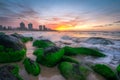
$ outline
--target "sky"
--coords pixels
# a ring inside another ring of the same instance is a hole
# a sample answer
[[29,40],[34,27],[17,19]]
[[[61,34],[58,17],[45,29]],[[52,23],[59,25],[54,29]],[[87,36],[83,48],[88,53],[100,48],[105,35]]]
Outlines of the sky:
[[0,25],[10,26],[15,27],[19,27],[19,23],[22,22],[24,22],[27,28],[28,23],[32,23],[34,28],[38,28],[39,25],[45,25],[50,28],[52,29],[59,30],[70,30],[89,31],[120,31],[120,0],[0,0]]

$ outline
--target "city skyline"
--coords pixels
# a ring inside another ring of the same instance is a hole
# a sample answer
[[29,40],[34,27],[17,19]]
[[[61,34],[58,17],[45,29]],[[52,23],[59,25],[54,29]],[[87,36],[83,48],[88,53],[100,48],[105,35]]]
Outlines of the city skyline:
[[20,22],[19,25],[19,27],[8,26],[0,25],[0,30],[17,30],[30,31],[56,31],[47,27],[45,26],[47,25],[39,25],[38,28],[34,28],[32,23],[28,23],[27,26],[26,26],[24,22]]
[[120,5],[119,7],[120,0],[80,0],[35,0],[0,0],[0,23],[1,25],[17,27],[19,26],[19,22],[23,21],[26,24],[24,25],[28,25],[30,21],[31,22],[32,22],[34,26],[34,28],[38,28],[39,24],[48,26],[49,28],[57,30],[70,30],[89,31],[120,31]]

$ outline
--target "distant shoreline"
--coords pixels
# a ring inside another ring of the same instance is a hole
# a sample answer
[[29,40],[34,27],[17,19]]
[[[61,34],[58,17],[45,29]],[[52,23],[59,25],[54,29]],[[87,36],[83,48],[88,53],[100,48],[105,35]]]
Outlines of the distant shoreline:
[[12,31],[25,32],[116,32],[120,33],[120,31],[59,31],[55,30],[43,31],[36,30],[32,31],[28,30],[0,30],[0,32]]
[[51,31],[36,31],[38,30],[34,31],[24,30],[0,30],[0,32],[12,31],[25,32],[59,32],[57,31],[53,31],[55,30]]

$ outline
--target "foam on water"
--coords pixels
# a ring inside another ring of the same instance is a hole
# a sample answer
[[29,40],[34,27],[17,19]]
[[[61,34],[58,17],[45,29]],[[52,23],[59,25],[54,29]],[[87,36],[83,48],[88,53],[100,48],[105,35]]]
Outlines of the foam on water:
[[[104,63],[109,64],[115,66],[119,64],[120,60],[120,32],[16,32],[22,34],[25,36],[30,36],[35,38],[36,39],[46,39],[50,40],[54,42],[58,45],[60,46],[58,47],[62,47],[68,45],[66,46],[81,47],[79,46],[84,47],[94,48],[97,49],[107,55],[107,57],[103,58],[98,58],[93,60],[93,58],[87,57],[85,58],[89,61],[93,61],[95,63]],[[99,37],[106,38],[114,43],[113,45],[108,45],[94,44],[86,43],[85,40],[91,37]],[[70,45],[64,44],[65,43],[70,43]],[[31,57],[29,56],[33,57],[30,53],[28,56]],[[9,32],[9,34],[13,33],[14,32]],[[31,49],[27,50],[30,51],[30,50]]]
[[[80,47],[80,46],[83,47],[93,48],[98,50],[102,52],[107,55],[106,57],[102,58],[95,58],[90,56],[84,57],[85,60],[89,62],[97,63],[101,63],[108,64],[114,67],[116,67],[119,63],[120,65],[120,32],[16,32],[22,34],[25,36],[30,36],[34,38],[35,39],[46,39],[50,40],[54,42],[60,47],[66,46],[67,45],[67,46]],[[115,44],[108,45],[94,44],[86,43],[85,40],[91,37],[99,37],[106,38],[114,43]],[[39,75],[39,80],[65,80],[60,74],[56,74],[58,73],[58,71],[54,71],[55,75],[54,75],[50,77],[46,77],[42,75]],[[32,46],[32,43],[28,43],[27,45],[28,49],[27,53],[27,57],[29,57],[34,60],[35,60],[35,56],[32,55],[34,48],[29,46]],[[82,57],[81,56],[77,56],[78,60]],[[8,34],[15,33],[13,32],[8,32]],[[46,71],[50,71],[47,69],[43,70]],[[64,43],[69,43],[71,44],[68,44],[70,45]],[[51,73],[53,73],[52,71]]]

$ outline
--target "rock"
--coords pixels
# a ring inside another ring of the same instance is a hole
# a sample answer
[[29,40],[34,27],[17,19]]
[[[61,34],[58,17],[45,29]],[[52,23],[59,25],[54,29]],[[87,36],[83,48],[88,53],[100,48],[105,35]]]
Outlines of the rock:
[[0,35],[0,45],[2,45],[6,48],[11,48],[15,50],[19,50],[26,49],[25,45],[18,39],[15,37],[8,35]]
[[31,37],[24,37],[20,39],[22,40],[21,41],[24,43],[28,42],[29,41],[33,41],[33,38]]
[[33,46],[40,48],[46,48],[50,46],[54,46],[55,44],[49,40],[36,40],[33,42]]
[[62,49],[64,49],[65,55],[71,56],[72,55],[79,55],[77,54],[88,55],[98,57],[104,57],[106,56],[102,53],[96,50],[90,48],[82,47],[77,47],[73,48],[73,47],[66,46]]
[[33,38],[31,37],[26,37],[20,34],[15,33],[10,35],[20,39],[23,43],[25,43],[29,41],[33,41]]
[[71,45],[73,43],[70,41],[59,41],[55,42],[55,45],[61,48],[67,45]]
[[26,47],[25,46],[20,40],[15,37],[7,35],[0,35],[0,63],[4,63],[15,62],[22,60],[25,55],[26,51]]
[[50,46],[52,47],[45,48],[44,51],[44,55],[48,55],[47,54],[56,52],[61,48],[54,46]]
[[73,43],[63,41],[59,41],[59,43],[67,45],[71,45]]
[[5,33],[4,32],[0,32],[0,35],[5,35]]
[[78,43],[82,42],[81,38],[79,38],[73,37],[72,41],[76,43]]
[[63,62],[59,64],[58,69],[59,69],[61,74],[67,79],[65,80],[86,80],[87,75],[88,77],[89,71],[86,67],[81,65],[68,62]]
[[20,39],[24,37],[23,35],[16,33],[10,35]]
[[39,75],[41,70],[39,64],[36,62],[28,58],[26,58],[23,63],[25,68],[28,73],[34,75],[35,76]]
[[80,62],[75,59],[71,57],[67,56],[63,56],[61,60],[61,62],[69,62],[79,64],[79,63]]
[[92,37],[88,39],[84,42],[92,44],[97,44],[108,45],[115,44],[109,40],[105,38],[97,37]]
[[97,64],[93,66],[92,65],[92,69],[97,73],[106,78],[106,80],[118,80],[116,75],[113,71],[112,69],[107,66],[103,64]]
[[68,36],[64,36],[60,38],[63,38],[61,39],[67,40],[71,40],[72,38]]
[[37,55],[37,57],[36,61],[41,64],[48,67],[52,67],[58,64],[58,61],[59,63],[64,54],[64,49],[59,49],[56,47],[49,47],[45,49],[36,49],[38,50],[33,53]]
[[120,80],[120,65],[118,65],[116,69],[117,75]]
[[24,80],[20,77],[19,73],[19,69],[18,66],[14,66],[16,65],[12,66],[14,65],[7,65],[0,67],[0,80]]

